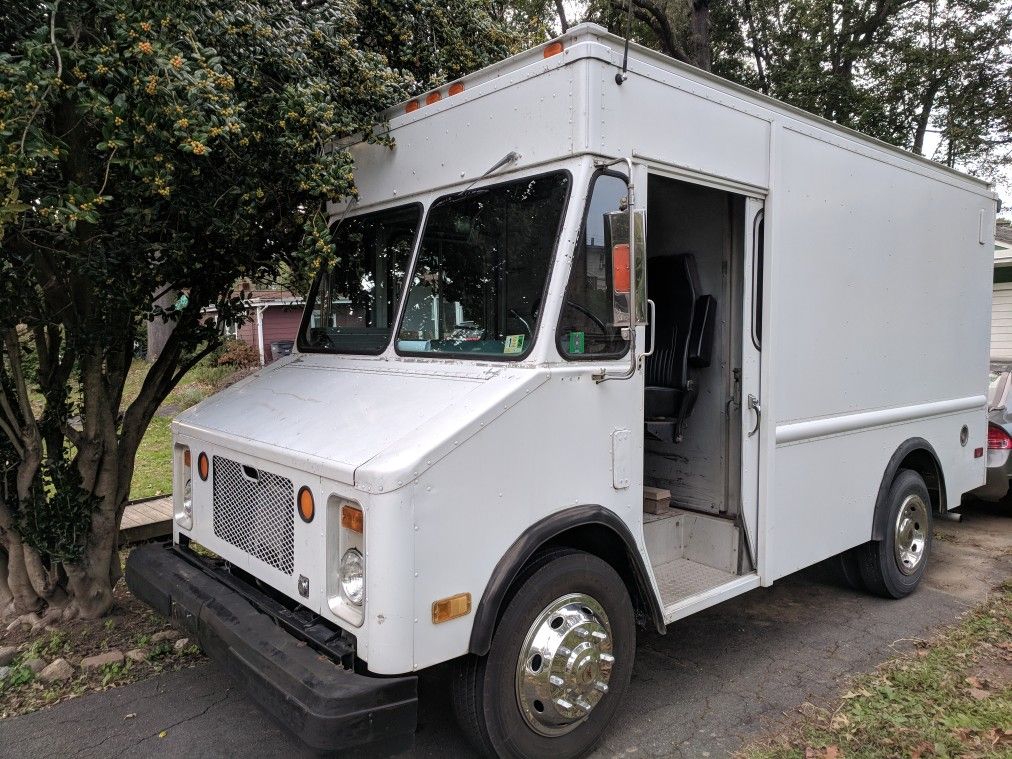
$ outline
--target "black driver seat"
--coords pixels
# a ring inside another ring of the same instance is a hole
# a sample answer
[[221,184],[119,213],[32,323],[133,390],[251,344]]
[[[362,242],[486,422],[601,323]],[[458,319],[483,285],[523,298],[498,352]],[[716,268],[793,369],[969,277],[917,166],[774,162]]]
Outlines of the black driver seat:
[[[662,420],[674,428],[670,437],[675,443],[681,439],[681,427],[691,411],[698,393],[697,382],[689,376],[689,368],[703,368],[710,365],[717,300],[711,295],[702,295],[694,254],[687,253],[650,259],[648,269],[648,292],[656,303],[654,352],[646,361],[645,416],[646,420]],[[649,430],[656,435],[655,424]]]

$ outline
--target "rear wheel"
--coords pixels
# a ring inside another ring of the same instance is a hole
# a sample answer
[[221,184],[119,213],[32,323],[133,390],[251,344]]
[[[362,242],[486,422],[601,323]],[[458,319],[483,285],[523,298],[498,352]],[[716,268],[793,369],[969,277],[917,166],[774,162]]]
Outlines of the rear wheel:
[[926,569],[932,542],[932,519],[929,494],[923,479],[917,472],[902,469],[897,475],[890,488],[888,496],[888,511],[883,539],[871,542],[857,549],[861,576],[869,591],[885,597],[901,598],[912,592],[918,585]]
[[834,557],[834,562],[838,573],[842,580],[852,589],[858,591],[863,591],[868,590],[860,573],[860,567],[859,552],[863,549],[863,545],[843,552]]
[[599,558],[583,552],[569,552],[546,556],[521,578],[519,587],[509,602],[494,634],[489,655],[482,657],[470,656],[463,660],[454,677],[453,702],[459,722],[477,748],[487,755],[502,757],[551,757],[555,759],[584,756],[593,749],[622,699],[630,679],[635,647],[635,629],[632,605],[624,583],[612,567]]

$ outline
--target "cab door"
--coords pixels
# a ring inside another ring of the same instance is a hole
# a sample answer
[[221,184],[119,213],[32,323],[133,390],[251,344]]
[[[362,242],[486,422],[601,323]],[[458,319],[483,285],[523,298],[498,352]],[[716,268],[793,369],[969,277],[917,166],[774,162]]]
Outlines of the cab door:
[[760,445],[760,428],[763,423],[760,375],[762,344],[763,274],[764,260],[764,208],[762,199],[746,198],[744,254],[743,310],[741,381],[741,476],[742,522],[746,535],[746,544],[753,567],[758,568],[758,488]]

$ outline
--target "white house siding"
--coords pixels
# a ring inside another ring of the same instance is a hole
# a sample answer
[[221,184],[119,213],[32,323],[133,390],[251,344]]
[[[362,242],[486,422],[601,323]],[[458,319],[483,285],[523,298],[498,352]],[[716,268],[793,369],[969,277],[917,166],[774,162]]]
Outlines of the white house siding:
[[1012,360],[1012,282],[998,282],[994,284],[992,308],[991,343],[991,359]]

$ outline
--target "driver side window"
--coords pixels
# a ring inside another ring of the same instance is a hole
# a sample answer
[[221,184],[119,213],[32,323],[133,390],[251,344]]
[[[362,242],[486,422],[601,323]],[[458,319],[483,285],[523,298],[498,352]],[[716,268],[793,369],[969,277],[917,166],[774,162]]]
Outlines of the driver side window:
[[584,357],[621,356],[627,350],[628,344],[621,334],[621,325],[614,324],[612,273],[612,251],[605,238],[605,214],[618,211],[628,191],[625,179],[615,174],[601,173],[595,177],[589,199],[581,237],[576,249],[558,328],[558,349],[565,358],[577,360]]

